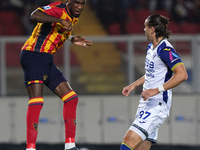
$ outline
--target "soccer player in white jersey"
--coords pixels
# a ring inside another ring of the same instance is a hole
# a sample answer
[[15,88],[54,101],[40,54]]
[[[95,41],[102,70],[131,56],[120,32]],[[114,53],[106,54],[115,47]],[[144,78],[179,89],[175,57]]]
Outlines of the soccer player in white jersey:
[[168,18],[158,14],[148,16],[144,23],[145,27],[144,30],[148,41],[151,41],[147,48],[147,53],[145,61],[145,75],[140,78],[131,84],[123,88],[122,94],[125,96],[129,96],[130,92],[134,90],[138,86],[143,84],[143,91],[142,91],[139,103],[134,122],[132,124],[125,135],[120,150],[149,150],[152,144],[156,143],[157,139],[158,129],[163,122],[169,114],[171,104],[172,96],[172,88],[187,80],[188,76],[183,63],[180,56],[176,52],[171,44],[167,40],[171,34],[167,27],[169,20]]

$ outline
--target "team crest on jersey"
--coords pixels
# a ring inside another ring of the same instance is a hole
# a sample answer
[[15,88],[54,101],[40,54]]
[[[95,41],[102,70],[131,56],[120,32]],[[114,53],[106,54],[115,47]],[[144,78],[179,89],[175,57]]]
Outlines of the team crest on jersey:
[[43,10],[48,10],[52,8],[48,5],[49,6],[44,6],[43,8],[45,9]]
[[33,127],[38,133],[38,123],[33,123]]
[[43,75],[43,80],[45,81],[47,79],[48,75]]

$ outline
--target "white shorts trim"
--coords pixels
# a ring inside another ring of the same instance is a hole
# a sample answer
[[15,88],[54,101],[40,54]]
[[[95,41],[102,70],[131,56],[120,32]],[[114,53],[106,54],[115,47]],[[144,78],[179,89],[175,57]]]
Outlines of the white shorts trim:
[[146,135],[137,128],[133,126],[132,126],[128,129],[131,130],[139,135],[143,140],[143,142],[146,138]]

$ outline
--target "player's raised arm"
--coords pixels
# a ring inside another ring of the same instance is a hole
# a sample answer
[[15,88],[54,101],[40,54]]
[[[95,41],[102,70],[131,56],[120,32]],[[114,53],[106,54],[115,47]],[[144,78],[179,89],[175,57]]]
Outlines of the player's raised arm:
[[57,22],[61,23],[63,19],[48,15],[48,14],[44,12],[39,9],[34,10],[31,14],[30,19],[37,22],[42,23],[48,23]]
[[49,15],[48,14],[44,12],[39,9],[34,10],[31,14],[30,19],[36,22],[43,23],[51,23],[56,22],[60,23],[64,26],[67,31],[71,31],[72,29],[72,24],[69,20],[65,20],[60,18]]

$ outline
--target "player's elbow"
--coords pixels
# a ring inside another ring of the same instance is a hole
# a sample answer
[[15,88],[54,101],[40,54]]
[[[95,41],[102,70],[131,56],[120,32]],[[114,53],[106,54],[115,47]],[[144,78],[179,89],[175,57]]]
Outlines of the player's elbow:
[[188,79],[188,75],[187,72],[184,72],[181,77],[180,80],[181,78],[182,82],[187,80]]
[[186,73],[185,72],[184,81],[188,79],[188,74]]
[[37,9],[31,13],[30,18],[33,22],[34,21],[38,22],[40,18],[40,15],[41,11]]

